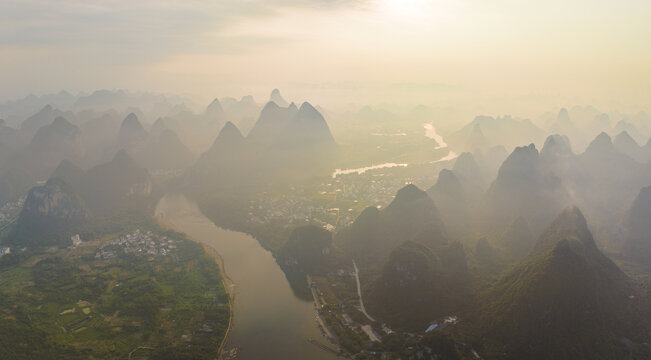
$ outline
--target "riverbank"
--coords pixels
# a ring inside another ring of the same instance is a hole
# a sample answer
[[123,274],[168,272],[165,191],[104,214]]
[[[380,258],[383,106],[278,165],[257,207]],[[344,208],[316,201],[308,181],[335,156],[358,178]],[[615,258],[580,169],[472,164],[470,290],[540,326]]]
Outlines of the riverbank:
[[[237,293],[232,307],[237,307],[237,316],[233,316],[231,325],[221,359],[225,360],[235,355],[238,360],[253,360],[262,359],[275,360],[298,359],[334,360],[338,357],[311,344],[308,339],[319,339],[323,337],[315,318],[314,303],[295,294],[286,276],[271,253],[263,248],[256,239],[242,232],[231,231],[220,227],[204,215],[195,202],[181,194],[168,194],[163,197],[156,208],[156,213],[190,238],[208,246],[216,251],[223,260],[223,266],[227,267],[227,276],[237,287],[228,286]],[[224,330],[229,318],[224,317]],[[236,346],[236,355],[232,350]],[[215,252],[209,251],[213,257]],[[215,349],[220,345],[217,341]],[[220,262],[216,256],[215,261]]]
[[[202,246],[207,255],[213,259],[219,268],[223,286],[229,295],[229,322],[223,339],[218,350],[218,359],[223,360],[230,359],[224,357],[224,350],[233,325],[235,292],[235,283],[227,274],[225,270],[224,260],[216,250],[210,246],[196,239],[194,239],[186,234],[188,239]],[[172,230],[183,234],[183,232],[176,228],[172,223],[168,222],[161,216],[156,216],[155,219],[161,228]]]
[[316,313],[316,317],[320,327],[322,328],[326,336],[330,342],[337,345],[336,338],[332,332],[327,326],[320,313],[320,311],[324,306],[323,302],[320,298],[315,283],[313,283],[310,276],[306,274],[307,283],[312,295],[314,303]]
[[229,295],[229,301],[230,315],[227,329],[218,351],[218,359],[223,360],[232,358],[229,351],[229,357],[224,357],[224,350],[230,333],[232,328],[234,313],[235,289],[236,284],[234,282],[227,274],[225,270],[224,260],[215,249],[196,240],[192,240],[202,245],[207,254],[218,264],[222,277],[223,284]]

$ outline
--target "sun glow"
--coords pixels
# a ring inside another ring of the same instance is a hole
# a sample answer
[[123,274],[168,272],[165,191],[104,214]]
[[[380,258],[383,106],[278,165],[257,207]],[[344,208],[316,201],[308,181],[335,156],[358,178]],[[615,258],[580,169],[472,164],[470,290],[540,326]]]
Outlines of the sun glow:
[[409,18],[418,17],[422,12],[423,8],[427,1],[425,0],[382,0],[382,6],[384,11],[392,16],[402,18]]

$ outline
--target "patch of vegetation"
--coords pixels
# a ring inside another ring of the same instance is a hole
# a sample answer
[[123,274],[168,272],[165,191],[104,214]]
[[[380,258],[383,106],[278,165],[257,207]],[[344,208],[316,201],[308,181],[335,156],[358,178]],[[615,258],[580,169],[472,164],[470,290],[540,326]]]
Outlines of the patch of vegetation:
[[[214,359],[226,332],[230,316],[229,297],[224,288],[218,266],[204,251],[201,246],[172,231],[164,231],[152,224],[149,229],[174,241],[175,249],[164,256],[140,255],[122,253],[109,259],[94,256],[100,243],[114,240],[117,235],[105,233],[101,240],[87,242],[75,248],[25,251],[3,261],[0,271],[0,352],[12,359],[26,359],[125,358],[136,349],[132,358],[179,359]],[[108,223],[95,234],[113,228],[116,223]]]

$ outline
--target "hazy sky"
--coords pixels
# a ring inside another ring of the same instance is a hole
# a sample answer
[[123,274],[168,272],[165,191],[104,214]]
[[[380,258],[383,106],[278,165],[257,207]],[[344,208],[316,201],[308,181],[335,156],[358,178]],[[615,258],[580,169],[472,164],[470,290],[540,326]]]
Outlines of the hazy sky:
[[417,102],[473,101],[482,102],[559,102],[651,108],[651,0],[600,1],[566,0],[529,1],[523,0],[287,0],[273,1],[251,0],[128,0],[1,0],[0,9],[0,100],[59,90],[86,91],[102,88],[125,88],[197,95],[205,99],[217,96],[254,94],[261,102],[273,87],[280,87],[289,98],[317,98],[326,103],[400,101]]

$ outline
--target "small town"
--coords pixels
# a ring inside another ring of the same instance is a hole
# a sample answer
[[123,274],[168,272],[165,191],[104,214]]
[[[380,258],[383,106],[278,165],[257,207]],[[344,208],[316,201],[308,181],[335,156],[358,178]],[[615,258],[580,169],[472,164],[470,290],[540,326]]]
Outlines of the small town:
[[95,259],[108,259],[115,258],[124,254],[132,254],[138,256],[166,256],[173,252],[176,247],[174,240],[170,239],[166,236],[160,236],[150,231],[143,232],[139,228],[131,233],[119,236],[117,239],[103,244],[98,248],[95,254]]
[[0,257],[7,255],[11,253],[11,249],[10,247],[0,246]]
[[381,344],[386,336],[396,334],[407,339],[408,349],[417,359],[427,358],[425,354],[432,354],[432,349],[417,344],[428,333],[434,330],[439,330],[456,324],[459,320],[455,314],[432,321],[423,333],[400,332],[396,333],[385,324],[377,321],[366,312],[359,287],[358,272],[340,269],[336,274],[332,273],[326,276],[307,277],[307,283],[314,301],[316,322],[321,331],[323,339],[307,339],[310,343],[323,350],[344,358],[355,358],[362,353],[377,356],[382,359],[389,359],[391,354],[382,349]]
[[12,222],[16,219],[18,215],[24,204],[25,199],[26,198],[22,197],[12,202],[9,202],[3,205],[0,209],[0,229]]
[[415,179],[397,176],[388,169],[381,171],[369,171],[363,174],[340,175],[335,178],[320,182],[309,187],[300,189],[292,187],[281,195],[276,196],[268,192],[264,192],[250,200],[248,209],[249,221],[255,224],[266,224],[271,222],[278,221],[296,225],[307,222],[319,225],[330,231],[337,231],[349,225],[366,207],[374,205],[379,206],[389,204],[397,191],[407,183],[415,181],[422,183],[433,183],[434,179],[426,177]]

